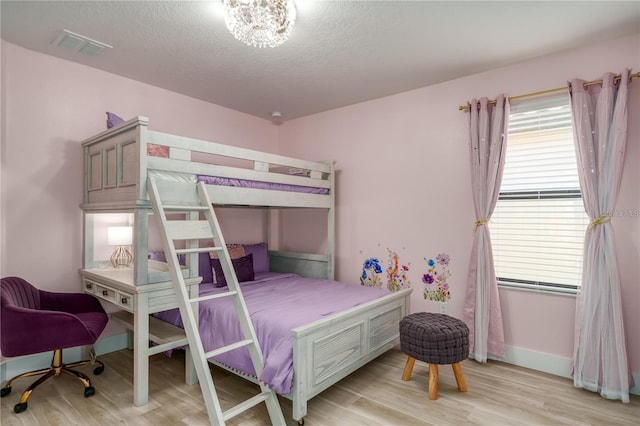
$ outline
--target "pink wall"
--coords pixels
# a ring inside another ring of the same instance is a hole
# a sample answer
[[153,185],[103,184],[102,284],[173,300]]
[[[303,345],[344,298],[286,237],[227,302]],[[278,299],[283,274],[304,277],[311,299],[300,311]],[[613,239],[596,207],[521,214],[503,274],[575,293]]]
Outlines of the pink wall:
[[[268,121],[97,70],[30,51],[2,40],[2,144],[1,215],[2,219],[1,276],[18,275],[45,289],[71,291],[80,289],[79,269],[82,265],[82,218],[79,206],[82,202],[83,172],[82,140],[105,129],[105,111],[111,111],[126,119],[139,115],[149,117],[151,129],[272,152],[277,151],[277,127]],[[261,240],[264,234],[248,235],[249,226],[226,239]],[[242,218],[242,214],[221,212],[222,227],[227,222],[234,223]]]
[[[425,258],[444,251],[451,256],[451,278],[452,296],[448,312],[462,318],[468,261],[474,220],[470,189],[469,157],[467,151],[467,115],[458,111],[458,106],[475,97],[494,97],[498,94],[519,95],[563,86],[570,78],[598,79],[606,71],[620,72],[625,66],[640,71],[640,34],[614,41],[539,59],[287,122],[280,127],[280,150],[290,155],[310,158],[335,160],[338,171],[337,200],[337,234],[336,249],[337,279],[357,281],[365,258],[376,256],[386,264],[387,247],[397,251],[403,263],[411,263],[409,276],[413,285],[412,311],[438,311],[438,303],[423,300],[420,278],[425,271]],[[507,344],[512,347],[567,358],[572,357],[575,297],[500,289]],[[640,322],[640,261],[640,217],[627,216],[614,219],[624,298],[624,313],[631,365],[634,372],[640,372],[640,335],[635,328]],[[629,105],[629,142],[624,175],[617,209],[637,211],[640,207],[638,186],[640,158],[640,80],[633,80]],[[300,220],[300,232],[305,224]]]
[[[136,115],[148,116],[153,129],[299,157],[337,161],[337,278],[356,283],[364,258],[377,255],[385,264],[388,247],[399,253],[402,263],[411,263],[410,277],[413,287],[412,310],[437,311],[437,304],[423,300],[420,278],[425,269],[424,259],[446,251],[451,257],[452,314],[461,318],[473,224],[467,150],[467,117],[457,106],[474,97],[493,96],[502,92],[515,95],[558,87],[574,76],[594,80],[606,71],[618,72],[625,67],[640,71],[640,35],[544,58],[291,121],[277,127],[267,121],[110,74],[25,50],[3,41],[2,48],[1,246],[0,260],[1,276],[20,275],[44,288],[65,291],[77,290],[80,285],[81,243],[82,154],[79,141],[104,129],[104,111],[112,111],[126,118]],[[573,297],[500,290],[508,345],[568,358],[573,346]],[[640,261],[640,218],[631,216],[615,219],[624,299],[624,313],[632,369],[640,373],[640,336],[633,327],[640,322]],[[631,92],[628,155],[617,209],[631,210],[640,208],[639,170],[640,158],[640,126],[638,122],[640,81],[634,80]],[[314,228],[299,216],[292,230],[283,234],[283,245],[296,246],[288,236],[313,234]],[[324,237],[320,231],[298,246],[310,251],[324,248],[311,242]],[[234,229],[243,220],[233,213],[226,220]],[[237,233],[238,239],[249,240],[253,235]]]

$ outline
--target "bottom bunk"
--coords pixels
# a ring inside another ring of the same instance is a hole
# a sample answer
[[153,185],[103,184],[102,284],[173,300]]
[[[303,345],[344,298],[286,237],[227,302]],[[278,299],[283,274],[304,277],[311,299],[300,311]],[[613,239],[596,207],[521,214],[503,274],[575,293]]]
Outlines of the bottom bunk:
[[[411,288],[391,294],[386,290],[327,280],[301,277],[295,274],[280,274],[269,272],[259,272],[240,284],[264,357],[264,369],[260,378],[256,377],[245,347],[209,360],[213,363],[255,382],[260,380],[282,395],[292,400],[294,420],[302,419],[307,413],[307,401],[398,343],[400,319],[409,313],[409,299]],[[240,328],[230,301],[225,298],[201,302],[199,328],[205,350],[209,351],[239,340]],[[180,314],[176,309],[157,314],[160,319],[181,326]],[[225,290],[213,284],[200,284],[201,296]]]

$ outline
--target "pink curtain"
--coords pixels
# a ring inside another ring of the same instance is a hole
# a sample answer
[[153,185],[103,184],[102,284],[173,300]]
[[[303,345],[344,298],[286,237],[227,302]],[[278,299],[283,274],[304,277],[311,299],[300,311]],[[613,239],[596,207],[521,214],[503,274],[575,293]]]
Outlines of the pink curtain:
[[619,84],[614,83],[615,74],[609,73],[603,75],[603,85],[591,85],[585,88],[584,81],[577,79],[570,81],[573,123],[579,176],[584,205],[591,222],[585,234],[582,287],[578,296],[576,311],[576,324],[573,369],[574,385],[591,391],[599,392],[603,397],[629,403],[629,388],[633,386],[633,381],[627,360],[618,269],[616,255],[614,231],[611,222],[622,174],[627,132],[627,108],[629,69],[622,73]]
[[469,104],[470,118],[470,145],[472,190],[476,219],[472,249],[470,258],[464,314],[464,320],[470,330],[470,356],[480,363],[486,362],[488,353],[500,357],[505,355],[503,326],[489,230],[487,224],[494,210],[498,198],[504,167],[506,148],[506,140],[509,112],[509,104],[504,95],[497,96],[495,105],[490,104],[486,98],[475,99]]

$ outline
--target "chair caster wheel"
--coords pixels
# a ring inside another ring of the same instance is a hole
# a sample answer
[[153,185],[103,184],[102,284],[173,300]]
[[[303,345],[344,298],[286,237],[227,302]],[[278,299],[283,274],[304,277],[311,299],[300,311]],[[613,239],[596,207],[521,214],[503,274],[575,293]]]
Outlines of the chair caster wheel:
[[86,397],[90,397],[94,395],[95,395],[95,389],[91,386],[84,389],[84,396]]
[[98,375],[102,374],[104,370],[104,365],[103,367],[102,365],[97,367],[93,370],[93,374],[97,376]]
[[19,403],[14,406],[14,412],[16,413],[20,413],[25,411],[28,407],[28,406],[26,402],[24,403]]
[[0,390],[0,397],[4,397],[10,394],[12,390],[13,389],[9,386],[10,387],[5,387]]

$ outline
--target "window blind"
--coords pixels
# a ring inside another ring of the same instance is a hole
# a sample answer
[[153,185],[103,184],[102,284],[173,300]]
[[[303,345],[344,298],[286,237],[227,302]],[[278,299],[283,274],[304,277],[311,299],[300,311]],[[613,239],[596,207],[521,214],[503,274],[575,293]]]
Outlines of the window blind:
[[517,286],[551,289],[576,288],[580,285],[582,265],[584,233],[589,222],[583,206],[578,178],[572,127],[569,95],[563,94],[538,99],[521,101],[512,105],[508,133],[506,159],[499,199],[489,225],[493,244],[496,275],[501,282]]

